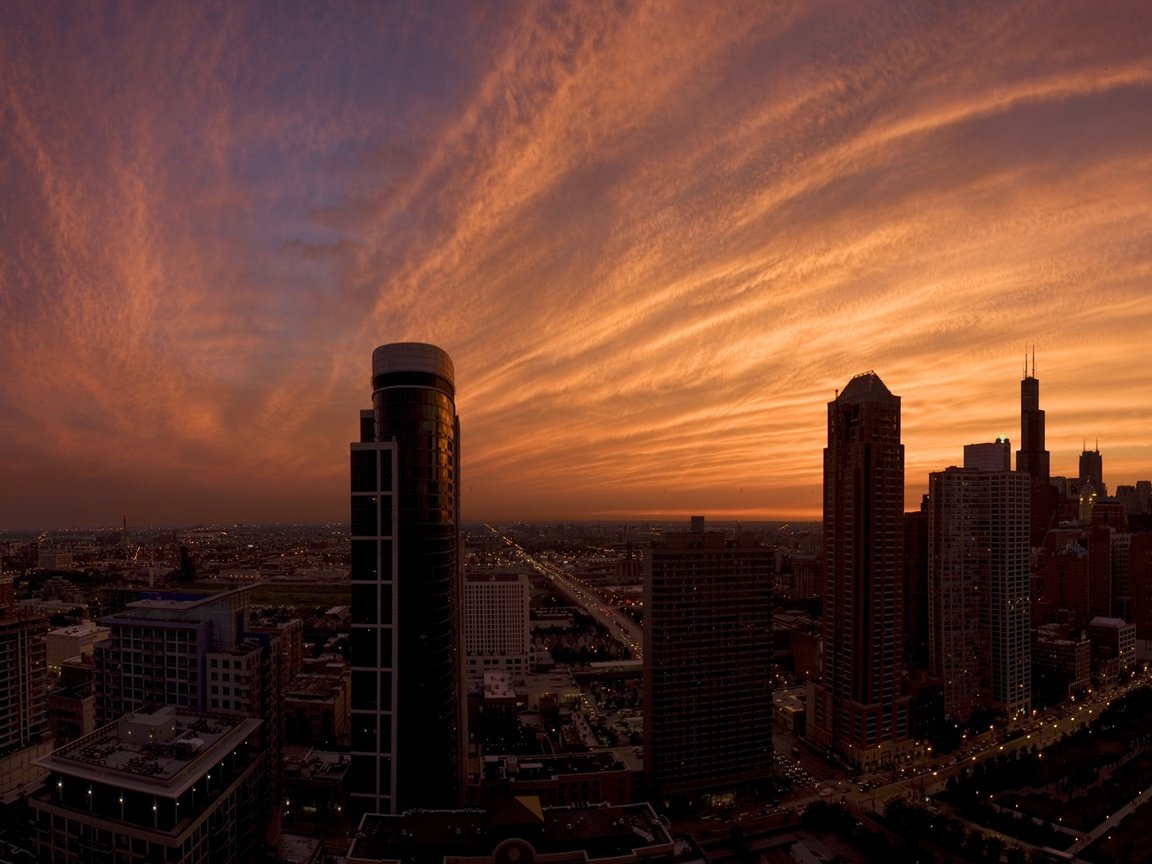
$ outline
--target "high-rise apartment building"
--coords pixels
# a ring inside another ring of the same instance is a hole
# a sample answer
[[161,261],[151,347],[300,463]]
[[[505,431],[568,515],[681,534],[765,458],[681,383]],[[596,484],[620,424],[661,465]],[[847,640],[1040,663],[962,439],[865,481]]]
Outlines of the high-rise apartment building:
[[966,722],[976,708],[1002,710],[1010,720],[1026,717],[1031,705],[1030,675],[1029,476],[1006,470],[986,471],[968,464],[929,475],[930,671],[943,682],[946,716]]
[[130,712],[157,705],[171,705],[195,711],[212,711],[233,708],[233,687],[237,698],[242,699],[240,679],[229,675],[227,695],[220,692],[225,683],[219,677],[219,658],[210,664],[209,657],[213,652],[230,652],[242,639],[247,626],[250,585],[213,595],[159,593],[129,604],[124,610],[101,619],[101,625],[110,631],[107,639],[95,644],[94,658],[97,701],[97,724],[103,726]]
[[349,806],[353,813],[397,814],[412,808],[430,809],[459,806],[463,779],[463,691],[461,622],[462,582],[459,549],[459,423],[455,408],[454,367],[447,353],[433,345],[399,342],[378,347],[373,354],[373,409],[361,412],[361,441],[351,444],[352,763],[349,775]]
[[504,671],[521,676],[529,671],[531,656],[530,613],[530,587],[528,579],[523,573],[466,573],[464,585],[464,644],[469,677],[481,677],[486,671]]
[[38,743],[43,739],[48,729],[46,684],[47,678],[46,636],[49,622],[44,617],[14,605],[12,577],[0,577],[0,707],[0,754]]
[[873,371],[855,376],[828,406],[828,445],[824,452],[824,537],[826,578],[823,675],[811,690],[813,715],[808,734],[815,744],[838,753],[853,764],[867,771],[901,757],[910,750],[909,697],[902,692],[903,618],[903,547],[904,449],[900,439],[900,402]]
[[771,668],[772,656],[772,591],[775,551],[742,534],[733,538],[701,527],[697,531],[669,533],[654,541],[645,562],[644,693],[644,769],[649,789],[661,800],[697,807],[755,791],[770,778],[773,762]]
[[269,784],[262,793],[260,810],[248,813],[250,820],[265,830],[269,841],[279,834],[279,806],[281,787],[282,714],[281,685],[285,660],[273,635],[248,633],[250,590],[256,586],[250,585],[217,594],[159,593],[129,604],[122,610],[100,620],[111,631],[107,639],[94,645],[94,669],[97,727],[113,723],[125,715],[166,705],[188,711],[262,720],[254,732],[253,743],[269,751],[268,768],[261,781]]

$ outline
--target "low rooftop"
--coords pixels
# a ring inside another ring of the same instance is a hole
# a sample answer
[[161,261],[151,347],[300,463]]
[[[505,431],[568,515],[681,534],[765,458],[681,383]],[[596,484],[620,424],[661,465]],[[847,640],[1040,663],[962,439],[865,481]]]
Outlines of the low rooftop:
[[[406,864],[441,864],[446,860],[489,859],[502,843],[505,850],[515,842],[530,846],[537,856],[557,856],[551,860],[612,861],[663,860],[655,856],[665,851],[670,859],[674,841],[649,805],[563,807],[541,808],[536,797],[503,799],[488,810],[412,811],[399,816],[365,815],[347,857],[349,863],[402,861]],[[563,853],[573,853],[571,860]]]
[[36,764],[45,769],[84,779],[169,797],[178,796],[200,778],[201,774],[258,729],[262,721],[255,719],[212,716],[181,711],[173,706],[166,706],[153,713],[132,713],[37,760]]

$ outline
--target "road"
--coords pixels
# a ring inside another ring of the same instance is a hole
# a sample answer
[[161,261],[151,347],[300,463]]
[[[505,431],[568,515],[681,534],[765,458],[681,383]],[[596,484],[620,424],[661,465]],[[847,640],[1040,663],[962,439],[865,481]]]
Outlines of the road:
[[606,603],[596,590],[573,574],[549,561],[540,559],[528,553],[510,538],[501,534],[492,525],[485,525],[487,529],[502,540],[520,563],[550,580],[554,587],[572,603],[582,608],[590,615],[615,639],[628,647],[633,659],[641,660],[643,655],[642,636],[641,628],[630,618]]

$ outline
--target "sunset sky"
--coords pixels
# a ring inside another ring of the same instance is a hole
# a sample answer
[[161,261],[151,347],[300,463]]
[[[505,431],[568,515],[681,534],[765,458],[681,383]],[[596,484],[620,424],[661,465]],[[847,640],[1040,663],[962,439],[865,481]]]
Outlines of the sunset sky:
[[137,2],[8,1],[0,11],[0,528],[162,524],[342,520],[348,516],[348,448],[370,399],[371,350],[385,341],[432,341],[454,357],[462,431],[463,517],[471,519],[818,518],[827,403],[853,375],[873,368],[902,400],[908,505],[915,507],[931,472],[962,461],[962,445],[1006,433],[1019,446],[1019,387],[1026,346],[1034,345],[1054,474],[1074,475],[1082,443],[1099,441],[1109,488],[1152,475],[1152,2],[1126,2],[732,2]]

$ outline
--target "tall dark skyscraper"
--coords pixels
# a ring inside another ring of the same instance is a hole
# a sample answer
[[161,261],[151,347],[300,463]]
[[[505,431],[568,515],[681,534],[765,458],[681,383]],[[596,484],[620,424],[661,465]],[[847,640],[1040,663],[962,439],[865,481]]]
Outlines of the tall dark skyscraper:
[[361,442],[351,444],[352,725],[353,734],[348,803],[354,812],[398,813],[415,808],[439,809],[459,806],[463,774],[461,609],[462,585],[459,550],[459,422],[455,410],[454,368],[448,354],[433,345],[395,342],[373,352],[373,409],[361,412]]
[[1102,478],[1102,457],[1097,446],[1093,451],[1089,451],[1085,448],[1079,457],[1079,480],[1082,487],[1088,483],[1092,485],[1099,497],[1107,496],[1107,491]]
[[1030,545],[1036,547],[1042,544],[1045,536],[1053,521],[1057,505],[1056,489],[1050,485],[1050,455],[1045,446],[1045,413],[1039,406],[1039,382],[1035,375],[1035,360],[1033,354],[1031,375],[1029,374],[1025,357],[1025,376],[1021,381],[1021,447],[1016,454],[1016,471],[1030,476]]
[[867,771],[902,757],[910,749],[909,698],[902,693],[903,619],[904,449],[900,439],[900,402],[873,371],[856,376],[828,407],[828,445],[824,452],[824,540],[826,580],[823,677],[812,689],[813,720],[809,734],[814,743],[842,754],[851,763]]
[[1031,375],[1025,368],[1025,376],[1021,381],[1021,449],[1017,451],[1017,471],[1027,474],[1038,484],[1047,485],[1050,481],[1050,454],[1045,448],[1045,413],[1039,406],[1039,382],[1035,375],[1035,362],[1033,358]]

